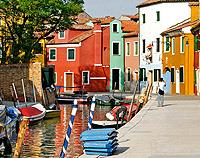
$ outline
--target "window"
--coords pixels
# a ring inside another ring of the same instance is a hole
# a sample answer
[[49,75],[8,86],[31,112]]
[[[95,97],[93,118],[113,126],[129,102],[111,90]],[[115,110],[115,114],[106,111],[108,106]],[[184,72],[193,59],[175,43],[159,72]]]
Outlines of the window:
[[175,54],[175,50],[176,46],[175,47],[176,42],[175,44],[175,38],[173,36],[172,41],[172,54],[173,56]]
[[131,81],[131,69],[129,68],[127,68],[127,81]]
[[82,71],[82,83],[85,84],[89,84],[89,71]]
[[160,52],[160,38],[156,38],[156,51],[159,52]]
[[55,48],[51,48],[50,50],[49,48],[49,60],[52,61],[56,61],[56,49]]
[[140,68],[139,75],[139,80],[142,81],[147,81],[146,73],[146,69],[144,68]]
[[146,45],[145,43],[145,39],[142,40],[143,46],[143,53],[145,53],[145,49]]
[[184,82],[184,68],[182,67],[180,67],[180,82]]
[[59,35],[59,39],[64,39],[65,37],[65,32],[64,31],[60,31],[58,37]]
[[169,42],[170,39],[167,35],[165,38],[165,52],[169,52],[170,50],[170,40]]
[[161,76],[161,70],[159,69],[154,69],[154,82],[159,81],[159,79]]
[[118,24],[113,24],[113,32],[118,32]]
[[138,56],[139,52],[138,49],[139,51],[139,45],[137,40],[135,43],[134,41],[134,56]]
[[57,84],[57,72],[54,72],[54,84]]
[[171,82],[174,82],[174,68],[171,68]]
[[183,53],[184,53],[184,37],[182,35],[180,38],[180,52]]
[[75,61],[75,48],[68,48],[67,51],[67,61]]
[[113,48],[112,52],[113,50],[113,55],[120,55],[119,49],[120,51],[119,46],[119,42],[113,42]]
[[126,55],[129,56],[130,56],[130,42],[127,42],[126,45]]
[[142,14],[142,20],[143,24],[147,22],[146,21],[145,14]]
[[157,21],[160,21],[160,11],[157,11],[156,13],[156,17]]

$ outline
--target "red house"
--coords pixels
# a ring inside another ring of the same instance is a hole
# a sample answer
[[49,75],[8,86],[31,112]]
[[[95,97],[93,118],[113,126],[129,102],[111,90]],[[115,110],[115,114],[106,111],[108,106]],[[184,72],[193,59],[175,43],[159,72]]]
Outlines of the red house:
[[57,86],[64,86],[64,89],[61,91],[72,91],[77,89],[74,87],[84,86],[85,91],[107,91],[108,87],[110,83],[110,74],[109,69],[110,59],[109,51],[110,47],[109,43],[110,37],[110,30],[109,25],[106,25],[107,22],[111,22],[112,18],[109,17],[101,19],[93,19],[93,21],[88,20],[84,23],[79,23],[75,25],[70,29],[56,33],[54,33],[54,40],[47,44],[46,45],[47,51],[48,65],[55,65],[55,81]]

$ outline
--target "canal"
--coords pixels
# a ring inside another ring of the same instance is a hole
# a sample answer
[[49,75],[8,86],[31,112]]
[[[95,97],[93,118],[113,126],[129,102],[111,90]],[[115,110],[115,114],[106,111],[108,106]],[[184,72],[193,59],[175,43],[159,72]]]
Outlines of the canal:
[[[55,158],[59,157],[62,147],[64,139],[71,113],[72,107],[71,109],[71,105],[60,105],[61,113],[60,118],[56,118],[47,120],[44,120],[35,125],[31,126],[30,125],[28,130],[27,130],[22,151],[21,156],[19,157],[25,158],[29,157],[30,158]],[[90,106],[88,105],[79,105],[74,122],[72,134],[71,132],[70,142],[65,157],[70,158],[79,157],[83,152],[83,150],[80,139],[80,135],[83,131],[87,129],[88,118],[89,114]],[[96,106],[95,109],[94,120],[105,120],[105,114],[109,111],[110,111],[112,107],[104,106],[105,107],[100,106]]]

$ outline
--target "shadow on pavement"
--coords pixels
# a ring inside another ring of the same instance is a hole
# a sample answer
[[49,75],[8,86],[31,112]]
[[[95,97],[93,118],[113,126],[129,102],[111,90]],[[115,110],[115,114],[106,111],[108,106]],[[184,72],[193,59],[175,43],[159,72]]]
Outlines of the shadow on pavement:
[[130,148],[128,147],[118,147],[117,150],[112,154],[114,155],[118,155],[124,152]]

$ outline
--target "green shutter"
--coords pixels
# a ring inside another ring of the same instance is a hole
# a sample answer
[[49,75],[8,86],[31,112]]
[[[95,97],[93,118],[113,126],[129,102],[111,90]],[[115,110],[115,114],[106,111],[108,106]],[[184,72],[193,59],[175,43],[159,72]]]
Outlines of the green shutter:
[[50,52],[50,59],[52,60],[56,59],[55,56],[55,49],[51,49]]
[[166,45],[165,43],[166,47],[166,51],[169,51],[170,49],[169,37],[166,37]]
[[194,41],[194,47],[195,51],[198,51],[198,36],[195,36]]
[[74,49],[68,49],[68,60],[74,60],[75,58]]

